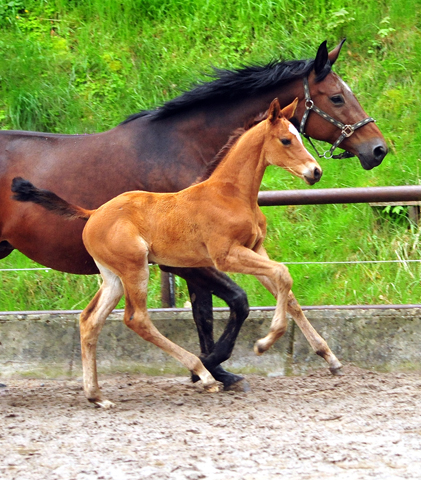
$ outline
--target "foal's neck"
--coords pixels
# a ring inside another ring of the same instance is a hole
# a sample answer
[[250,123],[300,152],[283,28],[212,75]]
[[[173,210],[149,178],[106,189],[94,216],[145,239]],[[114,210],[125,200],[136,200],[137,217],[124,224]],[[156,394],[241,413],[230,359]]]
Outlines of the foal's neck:
[[258,194],[265,170],[267,166],[263,149],[265,138],[266,122],[265,120],[241,136],[218,166],[207,182],[216,185],[231,185],[236,188],[230,189],[233,195],[249,199],[252,206],[256,204]]

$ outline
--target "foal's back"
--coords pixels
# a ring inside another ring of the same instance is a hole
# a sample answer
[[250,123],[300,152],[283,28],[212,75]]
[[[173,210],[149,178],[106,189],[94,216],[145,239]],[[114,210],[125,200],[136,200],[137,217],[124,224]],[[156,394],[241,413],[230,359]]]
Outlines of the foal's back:
[[136,261],[140,245],[147,248],[148,261],[173,266],[212,266],[206,247],[206,226],[215,221],[209,213],[210,207],[207,196],[201,183],[180,192],[174,193],[152,193],[140,191],[127,192],[101,206],[88,221],[83,233],[83,241],[89,253],[101,263],[102,258],[109,260],[110,255],[122,252]]

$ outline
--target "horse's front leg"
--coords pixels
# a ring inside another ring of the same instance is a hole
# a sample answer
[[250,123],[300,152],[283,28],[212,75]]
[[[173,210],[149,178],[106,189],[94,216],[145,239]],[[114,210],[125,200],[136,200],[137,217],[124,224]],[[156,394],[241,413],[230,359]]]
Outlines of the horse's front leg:
[[[239,287],[226,275],[212,267],[208,268],[179,268],[161,267],[164,271],[169,271],[185,279],[187,283],[192,304],[192,310],[198,333],[201,351],[200,357],[204,365],[218,381],[222,382],[226,390],[233,389],[245,391],[249,390],[249,386],[242,376],[234,374],[223,369],[220,364],[230,358],[237,337],[241,327],[249,312],[247,297],[244,291]],[[230,309],[229,319],[224,332],[215,345],[213,333],[212,293],[226,302]],[[197,381],[198,377],[192,376],[193,381]]]

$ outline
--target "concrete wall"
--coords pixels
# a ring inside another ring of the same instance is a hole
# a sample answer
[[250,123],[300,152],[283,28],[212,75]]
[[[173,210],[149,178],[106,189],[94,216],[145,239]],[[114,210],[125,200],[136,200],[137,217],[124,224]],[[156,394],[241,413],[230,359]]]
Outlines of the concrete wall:
[[[368,369],[395,370],[421,369],[421,308],[407,309],[367,310],[316,310],[306,311],[307,317],[343,363],[350,363]],[[11,314],[0,316],[0,378],[21,375],[41,377],[81,376],[80,350],[77,314]],[[288,333],[269,351],[259,358],[253,354],[254,341],[266,335],[273,314],[269,311],[253,311],[243,327],[231,359],[225,363],[226,368],[235,372],[264,374],[269,375],[300,374],[315,368],[325,368],[325,362],[313,353],[299,329],[290,321]],[[125,372],[162,373],[188,374],[185,369],[165,353],[137,336],[122,323],[122,313],[113,313],[108,320],[100,336],[98,352],[98,366],[101,373]],[[163,334],[185,348],[199,354],[197,335],[190,312],[151,312],[152,320]],[[216,336],[223,330],[227,312],[216,312],[215,330]]]

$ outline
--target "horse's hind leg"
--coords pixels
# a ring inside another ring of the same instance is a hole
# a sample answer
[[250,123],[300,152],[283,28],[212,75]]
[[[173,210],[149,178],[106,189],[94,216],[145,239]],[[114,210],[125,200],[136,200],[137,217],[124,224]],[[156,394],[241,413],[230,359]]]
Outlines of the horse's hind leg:
[[[177,268],[161,267],[164,271],[169,271],[185,279],[187,283],[192,304],[192,310],[198,333],[201,350],[201,359],[204,365],[217,380],[223,383],[225,389],[240,389],[244,391],[249,390],[249,386],[242,376],[225,371],[220,364],[230,358],[237,337],[241,327],[248,315],[249,309],[246,293],[231,280],[228,276],[212,267],[191,269],[187,268]],[[230,314],[227,327],[215,345],[213,334],[212,294],[224,300],[230,308]],[[197,381],[199,377],[193,376],[192,380]]]
[[96,360],[96,350],[98,337],[107,317],[115,307],[123,294],[123,288],[120,279],[113,273],[101,265],[97,263],[103,279],[100,289],[89,304],[80,315],[80,329],[83,372],[84,392],[89,401],[99,406],[106,408],[113,406],[113,403],[103,398],[98,383]]

